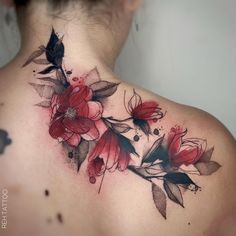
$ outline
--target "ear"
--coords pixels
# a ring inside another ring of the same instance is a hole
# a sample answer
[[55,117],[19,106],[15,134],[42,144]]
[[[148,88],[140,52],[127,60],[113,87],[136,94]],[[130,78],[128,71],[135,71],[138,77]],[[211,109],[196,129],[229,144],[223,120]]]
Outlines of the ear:
[[135,11],[139,8],[141,4],[141,0],[123,0],[124,9],[127,11]]

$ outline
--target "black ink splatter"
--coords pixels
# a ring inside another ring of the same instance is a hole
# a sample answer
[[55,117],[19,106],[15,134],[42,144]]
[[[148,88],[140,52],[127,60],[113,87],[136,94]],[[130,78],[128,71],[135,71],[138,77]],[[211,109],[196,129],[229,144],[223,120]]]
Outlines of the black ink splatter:
[[0,154],[3,154],[6,146],[11,144],[12,142],[12,140],[8,137],[8,133],[4,130],[0,129]]
[[159,135],[159,131],[156,127],[156,130],[155,128],[153,132],[154,134],[155,135]]
[[57,215],[57,219],[59,223],[63,223],[63,218],[61,213],[58,213]]
[[71,151],[69,152],[68,153],[68,158],[72,159],[73,157],[74,156],[72,151]]
[[139,137],[138,135],[135,135],[133,138],[134,141],[137,142],[138,142],[140,138]]
[[71,69],[70,71],[66,71],[67,76],[68,75],[71,75],[72,73]]
[[44,194],[47,198],[50,194],[49,190],[47,189],[45,189]]

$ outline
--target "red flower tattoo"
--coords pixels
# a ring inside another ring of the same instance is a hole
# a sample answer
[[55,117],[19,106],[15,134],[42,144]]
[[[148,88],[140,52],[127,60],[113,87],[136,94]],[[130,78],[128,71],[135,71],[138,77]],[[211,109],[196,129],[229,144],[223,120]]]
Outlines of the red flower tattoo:
[[206,149],[206,144],[207,146],[206,140],[198,138],[193,138],[183,139],[187,132],[187,130],[184,130],[180,127],[173,127],[168,135],[167,142],[168,154],[170,161],[173,166],[178,167],[182,165],[186,165],[187,166],[193,164],[195,164],[201,157],[205,151]]
[[114,171],[116,168],[120,171],[124,171],[130,163],[131,158],[131,154],[138,155],[135,150],[129,139],[122,135],[113,131],[112,129],[108,128],[101,137],[97,143],[95,147],[90,154],[88,158],[89,162],[88,167],[88,174],[90,178],[90,183],[95,183],[96,177],[104,174],[106,170],[110,171]]
[[53,111],[51,124],[50,125],[49,132],[52,137],[56,139],[61,139],[61,141],[66,141],[69,145],[73,146],[77,146],[82,138],[86,140],[95,140],[99,138],[99,131],[96,125],[96,123],[100,120],[103,110],[101,103],[96,101],[92,101],[92,90],[87,86],[80,86],[74,87],[70,86],[61,94],[54,95],[52,99],[52,111]]
[[[187,130],[177,126],[172,128],[167,134],[162,126],[153,124],[165,116],[156,101],[143,101],[140,95],[134,90],[132,95],[127,104],[124,97],[124,110],[119,110],[121,116],[126,109],[129,116],[122,120],[112,116],[110,107],[106,107],[106,100],[116,93],[120,83],[103,80],[96,66],[91,71],[83,71],[79,68],[74,72],[65,69],[64,58],[65,49],[62,38],[52,29],[51,35],[47,44],[39,46],[28,58],[22,67],[24,67],[31,63],[45,65],[43,70],[38,71],[37,83],[29,83],[43,100],[35,105],[49,111],[51,115],[49,134],[60,142],[67,153],[69,159],[73,159],[71,163],[75,164],[79,173],[81,165],[85,163],[90,183],[95,184],[98,177],[101,176],[100,186],[98,192],[99,194],[104,179],[105,173],[117,170],[122,171],[128,170],[145,180],[151,185],[151,191],[154,203],[161,215],[166,219],[166,213],[167,199],[183,207],[184,203],[181,188],[197,192],[200,187],[190,175],[208,176],[216,172],[222,166],[212,158],[214,147],[208,148],[206,140],[198,138],[186,138]],[[139,136],[138,128],[148,137],[152,133],[158,136],[144,154],[139,156],[137,152],[142,145],[147,146]],[[12,141],[7,138],[7,133],[0,129],[0,138],[3,142],[3,148],[0,147],[0,154],[4,152],[4,147]],[[135,133],[134,142],[143,142],[136,146],[128,137]],[[140,162],[135,163],[134,156],[140,157]],[[181,168],[182,165],[192,165],[191,168]],[[104,117],[104,109],[108,116]],[[162,182],[163,188],[158,185]],[[129,133],[125,138],[124,133]]]
[[156,122],[157,120],[162,119],[164,115],[160,108],[158,103],[154,101],[149,101],[143,102],[140,95],[135,92],[137,91],[133,90],[133,95],[129,101],[127,107],[127,111],[133,119],[133,123],[137,126],[147,135],[151,134],[150,122],[152,121]]

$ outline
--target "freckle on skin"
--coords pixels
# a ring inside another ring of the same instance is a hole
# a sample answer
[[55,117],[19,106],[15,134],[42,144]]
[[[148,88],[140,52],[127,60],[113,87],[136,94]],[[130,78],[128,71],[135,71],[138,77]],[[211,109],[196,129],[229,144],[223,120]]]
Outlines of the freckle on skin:
[[45,196],[47,196],[48,197],[50,193],[49,194],[49,190],[46,189],[44,192]]
[[58,223],[63,223],[63,219],[61,213],[58,213],[57,216],[57,220],[60,222]]

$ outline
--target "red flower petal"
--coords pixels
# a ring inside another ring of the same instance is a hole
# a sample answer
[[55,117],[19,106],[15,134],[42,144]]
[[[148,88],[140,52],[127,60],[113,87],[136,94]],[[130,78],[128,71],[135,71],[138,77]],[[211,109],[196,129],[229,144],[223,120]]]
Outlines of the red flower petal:
[[205,151],[207,147],[207,143],[205,139],[193,138],[189,138],[185,140],[183,140],[183,144],[182,145],[183,147],[186,146],[196,147],[196,145],[199,149],[199,153],[200,151],[199,156],[201,157]]
[[101,156],[104,157],[104,161],[106,164],[106,169],[112,169],[115,164],[117,164],[119,158],[120,148],[117,137],[114,133],[110,132],[109,138],[106,142],[106,145]]
[[81,86],[79,87],[75,87],[71,94],[69,99],[69,103],[71,107],[76,107],[83,101],[89,101],[92,97],[92,91],[89,87],[85,86]]
[[100,119],[103,111],[103,107],[102,107],[101,103],[92,101],[90,101],[86,104],[88,104],[88,108],[89,112],[88,113],[88,117],[93,120],[97,120]]
[[88,159],[90,161],[94,159],[101,154],[105,146],[106,142],[107,130],[101,137],[92,151],[89,156]]
[[80,135],[76,134],[72,134],[72,135],[69,139],[65,140],[69,145],[76,147],[79,145],[81,139]]
[[97,156],[96,158],[89,162],[88,167],[88,172],[89,176],[95,176],[93,177],[101,175],[102,169],[104,165],[104,163],[103,159]]
[[145,102],[140,104],[134,108],[131,114],[133,117],[137,119],[148,120],[155,118],[155,114],[156,114],[158,108],[158,104],[156,102],[152,101],[148,102]]
[[119,171],[123,171],[126,170],[131,158],[129,153],[122,150],[120,152],[119,159],[117,167],[118,167]]
[[64,118],[62,115],[62,117],[55,120],[54,119],[49,128],[49,133],[52,137],[56,139],[60,137],[66,132],[64,127],[62,123],[62,122]]
[[176,128],[172,128],[168,138],[168,151],[170,156],[175,156],[176,153],[178,153],[182,144],[182,137],[186,135],[187,131],[188,130],[182,131],[182,128],[178,127]]
[[73,89],[73,87],[71,86],[67,88],[62,94],[58,95],[58,99],[57,97],[56,101],[58,104],[59,105],[63,107],[68,107],[69,105],[69,98],[71,93]]
[[88,119],[87,120],[91,122],[87,122],[87,124],[89,128],[89,130],[85,133],[81,135],[85,140],[94,140],[99,138],[99,132],[97,128],[96,127],[94,122]]
[[88,119],[81,117],[75,118],[73,119],[66,117],[63,119],[63,123],[64,127],[68,129],[72,132],[78,134],[84,134],[88,132],[90,128],[89,123],[91,123],[92,122]]
[[89,108],[87,103],[89,102],[83,101],[75,107],[74,108],[76,109],[77,115],[81,117],[86,117],[87,119],[89,112]]
[[172,158],[172,162],[175,166],[179,166],[183,164],[186,165],[188,165],[193,164],[199,160],[201,156],[200,153],[201,153],[198,147],[192,147],[194,148],[189,148],[185,149],[180,152],[175,156]]

